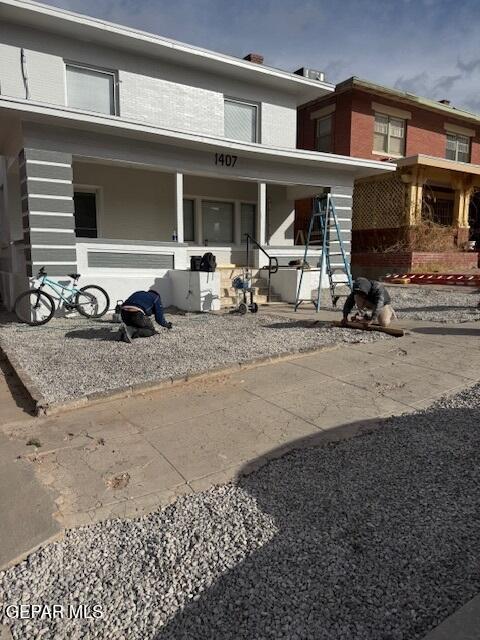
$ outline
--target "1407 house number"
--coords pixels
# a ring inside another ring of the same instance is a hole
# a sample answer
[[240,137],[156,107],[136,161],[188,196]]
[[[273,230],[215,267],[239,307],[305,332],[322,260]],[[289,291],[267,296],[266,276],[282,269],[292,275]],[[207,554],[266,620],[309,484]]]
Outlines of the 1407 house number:
[[225,154],[221,153],[215,153],[215,164],[228,167],[234,167],[236,163],[237,159],[236,155]]

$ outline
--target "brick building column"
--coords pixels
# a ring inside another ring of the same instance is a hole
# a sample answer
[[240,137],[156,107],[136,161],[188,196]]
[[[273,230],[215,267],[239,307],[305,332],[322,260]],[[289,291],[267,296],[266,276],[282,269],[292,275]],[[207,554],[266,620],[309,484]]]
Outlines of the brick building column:
[[23,226],[27,267],[27,275],[31,277],[36,275],[43,265],[50,276],[64,276],[77,270],[77,264],[72,177],[72,156],[68,154],[34,149],[23,149],[19,156],[20,184],[21,189]]

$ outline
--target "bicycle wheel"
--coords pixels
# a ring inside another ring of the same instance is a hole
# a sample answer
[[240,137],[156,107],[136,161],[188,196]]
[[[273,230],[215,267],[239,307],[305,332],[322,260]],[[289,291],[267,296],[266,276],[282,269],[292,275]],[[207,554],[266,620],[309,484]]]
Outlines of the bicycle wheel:
[[104,289],[95,285],[89,285],[80,289],[75,298],[75,305],[78,312],[85,317],[90,318],[100,318],[108,311],[110,304],[110,300],[108,295]]
[[17,298],[14,305],[14,311],[19,321],[26,323],[32,326],[37,326],[45,324],[52,318],[55,312],[55,301],[49,294],[39,289],[31,289],[20,294]]

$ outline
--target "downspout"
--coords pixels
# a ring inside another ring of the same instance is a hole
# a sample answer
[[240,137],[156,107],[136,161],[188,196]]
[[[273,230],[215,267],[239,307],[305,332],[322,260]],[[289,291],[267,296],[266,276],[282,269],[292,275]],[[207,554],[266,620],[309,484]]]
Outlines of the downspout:
[[26,99],[30,99],[30,92],[28,82],[28,75],[26,57],[24,48],[21,48],[21,70],[25,89]]

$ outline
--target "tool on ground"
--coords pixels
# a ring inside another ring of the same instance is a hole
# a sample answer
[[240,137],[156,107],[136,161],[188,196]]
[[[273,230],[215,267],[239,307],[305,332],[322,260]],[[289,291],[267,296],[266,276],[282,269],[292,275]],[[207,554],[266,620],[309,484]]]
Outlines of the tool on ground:
[[254,300],[254,296],[255,290],[252,286],[252,278],[249,269],[247,268],[242,270],[242,276],[235,277],[232,281],[232,286],[235,290],[237,304],[234,310],[235,311],[243,315],[249,311],[253,313],[258,313],[258,304]]
[[332,324],[337,327],[343,327],[360,330],[369,331],[376,331],[380,332],[396,337],[402,337],[405,335],[405,331],[403,329],[399,329],[388,327],[383,327],[379,325],[373,324],[366,324],[362,322],[357,322],[349,321],[345,322],[338,321],[334,321]]
[[[352,279],[349,262],[346,255],[342,240],[340,227],[333,198],[329,193],[313,198],[313,208],[305,245],[305,249],[295,303],[295,312],[302,302],[314,303],[317,313],[320,309],[321,297],[322,274],[327,273],[330,293],[333,306],[336,307],[339,298],[349,294],[337,293],[337,287],[347,287],[352,290]],[[316,291],[316,299],[301,299],[303,276],[305,271],[313,271],[309,267],[307,260],[308,251],[311,246],[321,246],[322,250],[320,262],[317,269],[318,273],[318,287]]]

